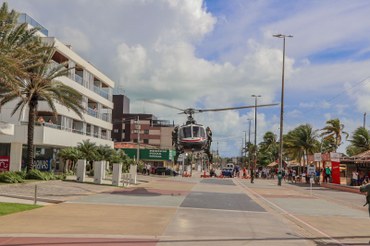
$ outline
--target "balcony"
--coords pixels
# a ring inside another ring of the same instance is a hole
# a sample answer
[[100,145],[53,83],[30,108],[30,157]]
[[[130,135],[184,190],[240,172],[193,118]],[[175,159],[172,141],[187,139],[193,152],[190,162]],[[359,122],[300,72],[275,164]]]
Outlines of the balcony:
[[[92,136],[88,134],[82,129],[76,129],[68,128],[60,125],[44,122],[46,123],[41,123],[35,122],[34,143],[40,145],[45,144],[49,145],[64,146],[74,146],[78,143],[85,139],[89,139],[93,142],[97,143],[97,145],[113,145],[111,139],[105,134],[100,134],[97,132],[93,132]],[[21,125],[16,126],[15,135],[18,135],[17,138],[20,139],[25,143],[27,142],[27,126],[28,122],[21,122]]]

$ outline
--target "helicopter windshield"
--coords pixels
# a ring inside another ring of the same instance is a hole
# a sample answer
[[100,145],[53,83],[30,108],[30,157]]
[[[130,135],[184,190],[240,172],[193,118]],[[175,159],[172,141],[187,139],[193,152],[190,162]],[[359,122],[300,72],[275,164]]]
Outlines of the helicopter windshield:
[[203,127],[197,126],[193,126],[193,137],[203,137],[204,139],[205,135],[205,132]]
[[180,137],[183,138],[190,138],[192,137],[191,126],[186,126],[182,127],[182,128],[180,132]]

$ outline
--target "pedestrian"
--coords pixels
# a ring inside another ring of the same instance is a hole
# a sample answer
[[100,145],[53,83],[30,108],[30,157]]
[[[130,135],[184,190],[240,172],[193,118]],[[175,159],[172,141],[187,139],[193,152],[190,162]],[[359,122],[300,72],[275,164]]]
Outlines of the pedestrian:
[[243,178],[246,179],[247,177],[247,172],[246,167],[243,167]]
[[352,173],[351,186],[357,186],[358,184],[358,175],[359,175],[357,171],[358,170],[356,170],[352,171]]
[[147,167],[147,174],[150,175],[151,170],[151,166],[148,162]]
[[326,167],[325,170],[326,177],[327,181],[325,182],[328,182],[328,179],[330,183],[331,181],[331,171],[329,167]]
[[296,171],[294,168],[292,171],[292,180],[295,184],[296,182]]

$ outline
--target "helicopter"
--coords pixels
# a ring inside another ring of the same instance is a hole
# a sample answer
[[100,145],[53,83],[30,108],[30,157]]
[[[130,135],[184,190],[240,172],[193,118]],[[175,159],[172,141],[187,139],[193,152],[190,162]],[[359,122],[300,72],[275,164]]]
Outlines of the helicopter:
[[180,154],[184,153],[195,152],[199,152],[203,151],[207,155],[209,163],[212,163],[212,155],[210,150],[212,141],[212,132],[210,127],[197,123],[193,117],[194,113],[213,112],[223,111],[230,110],[236,110],[249,108],[262,107],[274,106],[278,105],[277,103],[271,104],[264,104],[249,106],[244,106],[223,108],[205,109],[198,109],[192,108],[182,109],[171,105],[156,101],[150,100],[144,100],[150,103],[156,104],[175,109],[181,111],[180,114],[187,114],[187,119],[186,123],[182,125],[176,126],[172,132],[172,146],[175,148],[176,152],[174,160],[176,164],[178,158]]

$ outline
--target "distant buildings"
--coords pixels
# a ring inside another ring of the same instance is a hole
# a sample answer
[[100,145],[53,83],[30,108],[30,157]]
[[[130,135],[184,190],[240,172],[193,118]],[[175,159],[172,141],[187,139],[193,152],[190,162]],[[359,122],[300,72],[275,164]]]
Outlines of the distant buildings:
[[[113,141],[111,140],[113,103],[112,98],[112,92],[115,83],[100,71],[73,51],[71,47],[62,43],[56,38],[47,36],[48,31],[28,15],[22,14],[19,18],[19,22],[25,22],[32,26],[39,27],[40,31],[38,33],[46,43],[54,43],[56,48],[56,52],[53,57],[53,61],[57,64],[62,63],[66,63],[68,68],[70,68],[68,76],[59,78],[58,80],[80,92],[83,97],[83,103],[85,110],[82,120],[73,112],[62,106],[57,104],[58,115],[55,119],[52,115],[51,110],[45,102],[40,102],[38,108],[38,117],[44,118],[44,123],[36,123],[35,129],[34,140],[36,148],[36,154],[35,159],[51,168],[59,168],[56,156],[60,149],[70,146],[76,146],[78,143],[88,139],[98,145],[106,145],[113,147]],[[15,103],[9,103],[1,108],[0,121],[2,121],[14,124],[14,135],[0,135],[0,157],[3,157],[9,161],[8,170],[21,170],[22,161],[25,159],[25,145],[27,142],[27,110],[21,113],[20,118],[18,113],[11,117],[11,112],[14,108]]]
[[174,128],[174,124],[169,121],[159,120],[153,114],[130,114],[129,111],[129,101],[127,97],[123,95],[114,95],[113,98],[114,103],[113,116],[113,125],[112,138],[114,142],[130,142],[148,145],[161,149],[172,149],[172,132]]

